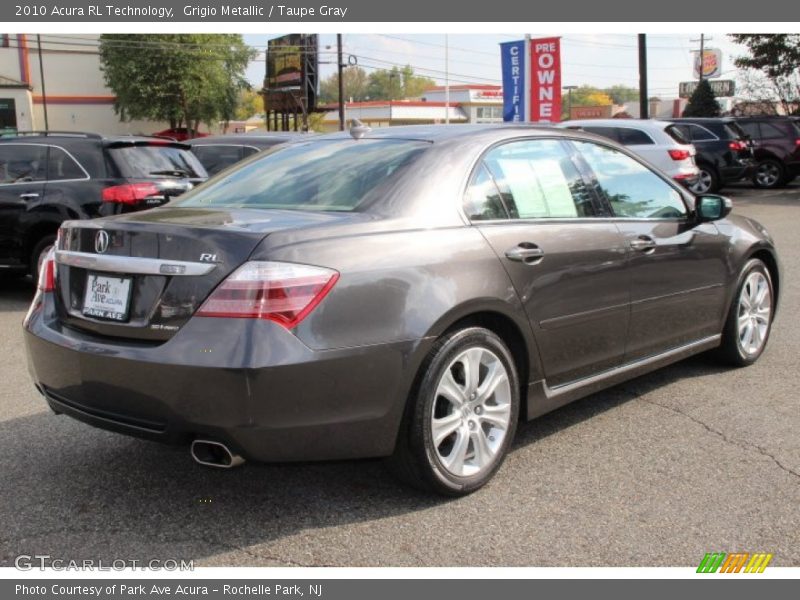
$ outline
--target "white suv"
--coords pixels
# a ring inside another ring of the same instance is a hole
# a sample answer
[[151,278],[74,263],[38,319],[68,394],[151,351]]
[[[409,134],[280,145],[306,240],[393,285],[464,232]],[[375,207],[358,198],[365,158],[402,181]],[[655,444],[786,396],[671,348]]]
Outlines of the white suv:
[[687,186],[693,183],[700,174],[695,162],[696,150],[692,144],[687,142],[676,128],[674,123],[652,120],[620,119],[588,119],[566,121],[559,124],[560,127],[578,129],[606,137],[623,145],[677,181]]

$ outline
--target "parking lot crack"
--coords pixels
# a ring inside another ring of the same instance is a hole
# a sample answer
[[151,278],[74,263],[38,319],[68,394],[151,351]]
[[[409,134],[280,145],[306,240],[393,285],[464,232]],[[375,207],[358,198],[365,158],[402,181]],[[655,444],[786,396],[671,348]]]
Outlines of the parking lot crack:
[[733,445],[746,450],[755,450],[760,454],[768,458],[777,466],[782,470],[800,480],[800,474],[780,461],[780,459],[768,450],[760,445],[749,442],[733,439],[726,434],[694,416],[676,407],[647,399],[633,391],[628,389],[627,391],[634,394],[635,398],[642,402],[653,405],[672,412],[688,419],[704,428],[708,432],[718,437],[728,444]]

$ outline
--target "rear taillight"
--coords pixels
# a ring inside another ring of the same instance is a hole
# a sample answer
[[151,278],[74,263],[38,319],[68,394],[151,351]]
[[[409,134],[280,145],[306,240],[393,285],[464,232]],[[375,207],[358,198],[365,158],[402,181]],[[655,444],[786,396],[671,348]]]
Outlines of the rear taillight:
[[154,183],[133,183],[114,186],[103,189],[102,194],[102,201],[110,203],[130,204],[134,204],[145,199],[150,196],[157,195],[160,190]]
[[800,147],[800,138],[799,138],[795,140],[795,145],[798,147]]
[[690,150],[676,149],[669,149],[668,152],[671,158],[676,161],[688,159],[691,155]]
[[326,268],[290,263],[253,261],[246,263],[235,271],[215,289],[196,314],[205,317],[257,318],[274,321],[288,328],[294,328],[321,302],[337,281],[340,273]]
[[729,148],[732,150],[737,151],[746,150],[747,146],[746,142],[738,140],[733,141],[729,142]]
[[47,254],[40,267],[37,286],[40,292],[51,292],[55,290],[55,254],[52,248]]

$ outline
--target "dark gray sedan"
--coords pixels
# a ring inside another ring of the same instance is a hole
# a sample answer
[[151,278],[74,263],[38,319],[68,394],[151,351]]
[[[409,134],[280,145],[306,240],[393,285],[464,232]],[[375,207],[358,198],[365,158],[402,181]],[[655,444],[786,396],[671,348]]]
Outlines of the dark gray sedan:
[[102,428],[188,446],[199,463],[227,468],[244,462],[386,457],[401,477],[417,486],[453,495],[469,493],[486,483],[501,465],[520,419],[531,419],[595,391],[700,352],[712,350],[731,365],[751,365],[764,352],[777,303],[780,275],[772,239],[759,223],[730,213],[730,201],[719,196],[695,197],[638,158],[608,140],[577,131],[515,126],[385,128],[324,136],[261,153],[163,207],[129,215],[63,224],[54,252],[42,267],[39,290],[24,324],[30,370],[37,387],[53,410]]

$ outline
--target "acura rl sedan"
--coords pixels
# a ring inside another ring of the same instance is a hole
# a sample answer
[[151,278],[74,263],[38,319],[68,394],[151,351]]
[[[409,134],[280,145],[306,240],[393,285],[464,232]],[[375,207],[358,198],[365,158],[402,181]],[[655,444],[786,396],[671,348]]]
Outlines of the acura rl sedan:
[[350,132],[317,137],[258,154],[164,206],[147,211],[63,224],[54,249],[42,265],[37,293],[24,323],[30,373],[52,410],[105,429],[187,446],[197,463],[228,468],[246,461],[284,461],[384,457],[404,481],[440,493],[460,496],[480,488],[500,468],[519,424],[603,388],[704,351],[713,351],[732,366],[750,365],[764,352],[777,304],[780,275],[773,239],[759,223],[731,213],[731,201],[716,195],[694,196],[664,174],[608,139],[579,131],[530,126],[395,127],[374,131],[357,123]]

